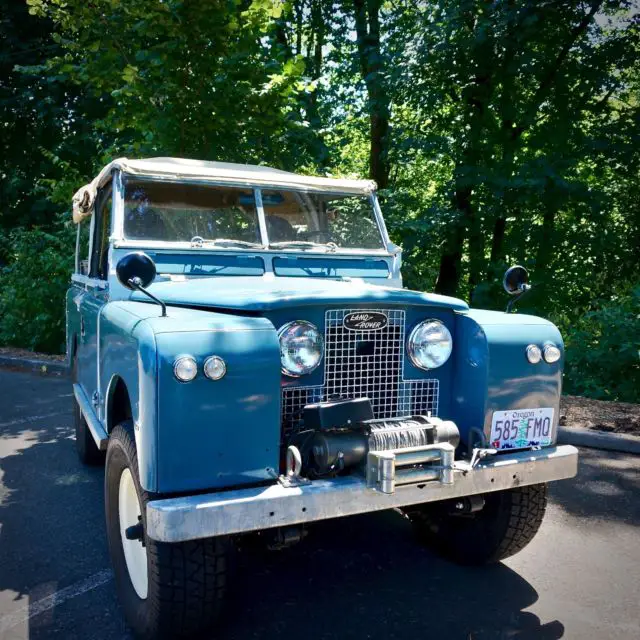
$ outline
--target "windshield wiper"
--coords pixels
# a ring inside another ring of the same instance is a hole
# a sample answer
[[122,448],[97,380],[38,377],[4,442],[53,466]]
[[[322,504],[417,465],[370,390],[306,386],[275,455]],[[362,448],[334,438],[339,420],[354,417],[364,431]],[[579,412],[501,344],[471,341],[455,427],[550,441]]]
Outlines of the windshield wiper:
[[223,247],[237,247],[260,248],[263,246],[258,243],[241,240],[221,238],[211,239],[205,239],[198,236],[196,236],[190,240],[193,247],[200,247],[205,244]]
[[303,249],[323,248],[330,252],[334,252],[339,248],[334,242],[323,243],[319,243],[308,241],[283,241],[281,242],[274,242],[269,244],[269,248],[296,248]]

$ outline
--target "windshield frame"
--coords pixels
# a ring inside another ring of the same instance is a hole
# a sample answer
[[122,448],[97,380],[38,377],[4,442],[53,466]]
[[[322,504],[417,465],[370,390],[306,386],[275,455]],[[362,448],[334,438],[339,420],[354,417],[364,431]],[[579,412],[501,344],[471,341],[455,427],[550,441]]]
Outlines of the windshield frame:
[[[292,253],[303,253],[307,255],[326,255],[327,251],[325,247],[303,249],[291,247],[270,247],[265,214],[262,199],[262,191],[267,190],[293,191],[303,193],[350,197],[366,197],[372,209],[373,217],[380,235],[381,244],[379,248],[337,248],[331,255],[385,254],[396,254],[396,247],[390,240],[375,191],[359,194],[349,192],[314,190],[286,187],[278,184],[257,186],[250,183],[243,184],[227,182],[223,180],[206,180],[142,176],[117,171],[114,177],[114,210],[113,231],[110,239],[116,248],[158,248],[199,251],[242,252],[265,252],[273,254]],[[254,247],[228,247],[216,246],[212,243],[205,243],[201,246],[193,246],[191,242],[141,239],[127,239],[124,234],[125,196],[125,186],[127,178],[140,182],[144,181],[180,184],[191,184],[201,186],[220,186],[250,189],[254,192],[261,241],[261,245]]]

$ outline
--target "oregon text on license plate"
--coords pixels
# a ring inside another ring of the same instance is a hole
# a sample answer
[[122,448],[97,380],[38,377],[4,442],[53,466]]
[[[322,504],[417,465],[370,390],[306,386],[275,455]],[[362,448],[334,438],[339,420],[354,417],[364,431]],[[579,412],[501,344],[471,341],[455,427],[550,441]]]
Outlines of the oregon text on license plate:
[[491,447],[497,449],[518,449],[533,446],[543,446],[552,444],[554,423],[554,408],[540,408],[536,409],[522,409],[493,412],[490,442]]

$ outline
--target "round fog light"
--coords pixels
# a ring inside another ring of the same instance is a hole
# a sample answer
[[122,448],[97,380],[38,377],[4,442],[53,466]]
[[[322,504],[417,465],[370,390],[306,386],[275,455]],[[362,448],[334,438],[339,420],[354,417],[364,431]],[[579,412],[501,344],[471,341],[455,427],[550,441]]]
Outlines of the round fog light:
[[226,365],[223,359],[217,356],[212,356],[207,358],[204,364],[204,372],[207,377],[212,380],[220,380],[226,373]]
[[194,358],[190,356],[182,356],[175,361],[174,366],[174,374],[177,379],[183,382],[188,382],[193,380],[197,374],[197,364]]
[[561,351],[557,346],[550,344],[544,346],[543,352],[544,360],[548,363],[554,363],[561,359]]
[[528,361],[532,364],[536,364],[540,362],[542,358],[542,354],[540,348],[534,344],[530,344],[526,349],[526,354]]

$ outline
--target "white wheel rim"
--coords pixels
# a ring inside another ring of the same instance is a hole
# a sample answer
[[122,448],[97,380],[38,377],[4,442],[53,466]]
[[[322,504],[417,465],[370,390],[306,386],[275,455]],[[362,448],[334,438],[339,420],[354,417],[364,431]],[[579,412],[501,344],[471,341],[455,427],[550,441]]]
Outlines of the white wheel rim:
[[140,540],[127,540],[125,533],[127,528],[138,524],[141,511],[133,478],[129,468],[125,468],[121,475],[119,485],[119,519],[122,544],[128,573],[132,584],[138,596],[142,599],[146,599],[148,591],[147,551]]

